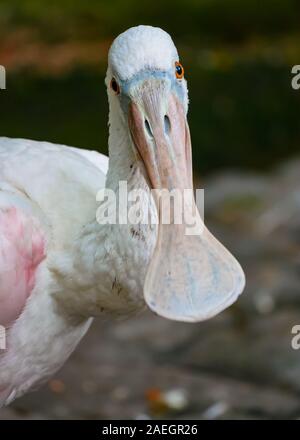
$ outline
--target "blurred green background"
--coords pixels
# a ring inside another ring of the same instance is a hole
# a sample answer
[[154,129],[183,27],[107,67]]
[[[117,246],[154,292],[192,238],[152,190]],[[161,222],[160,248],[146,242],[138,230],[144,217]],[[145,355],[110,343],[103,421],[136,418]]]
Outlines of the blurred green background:
[[193,145],[194,167],[202,175],[223,168],[266,169],[299,151],[300,128],[298,111],[300,95],[291,88],[291,67],[300,62],[300,3],[295,0],[266,0],[259,2],[252,0],[199,0],[152,2],[146,3],[135,0],[86,1],[82,0],[54,0],[50,2],[39,0],[0,0],[0,63],[7,68],[7,90],[0,93],[0,135],[52,141],[107,152],[107,104],[104,84],[107,50],[114,37],[127,28],[139,24],[149,24],[162,27],[171,34],[179,50],[189,84],[191,102],[189,116]]

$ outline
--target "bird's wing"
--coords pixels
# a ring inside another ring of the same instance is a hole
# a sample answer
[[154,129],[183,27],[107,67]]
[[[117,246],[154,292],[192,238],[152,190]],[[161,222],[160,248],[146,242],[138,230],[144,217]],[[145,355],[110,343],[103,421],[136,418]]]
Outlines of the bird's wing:
[[22,209],[22,204],[21,199],[7,192],[0,191],[0,325],[7,327],[11,325],[20,315],[25,306],[26,302],[32,291],[35,283],[36,270],[45,257],[45,234],[38,220],[30,210],[26,209]]
[[52,227],[52,236],[56,246],[63,248],[73,241],[83,226],[95,217],[98,206],[96,196],[99,190],[105,187],[106,172],[109,160],[104,156],[95,152],[88,152],[75,148],[43,142],[20,139],[0,138],[0,189],[2,180],[6,186],[7,183],[19,190],[38,206],[45,215]]
[[71,150],[78,154],[87,159],[94,165],[103,173],[106,175],[108,170],[108,161],[109,161],[108,157],[96,151],[86,150],[81,149],[73,147],[69,147]]
[[108,160],[105,156],[95,152],[87,152],[74,148],[42,142],[19,139],[0,138],[0,325],[11,325],[21,313],[34,286],[38,268],[43,259],[50,253],[52,248],[63,249],[69,245],[83,225],[96,215],[96,192],[104,186]]

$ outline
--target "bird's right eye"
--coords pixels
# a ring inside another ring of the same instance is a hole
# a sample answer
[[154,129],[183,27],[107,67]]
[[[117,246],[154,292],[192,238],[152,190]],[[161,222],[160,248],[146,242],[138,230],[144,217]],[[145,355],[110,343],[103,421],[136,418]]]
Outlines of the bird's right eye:
[[118,83],[115,78],[112,78],[110,84],[111,89],[113,90],[116,95],[118,95],[120,92],[120,87]]
[[178,79],[182,79],[184,75],[184,69],[182,65],[180,64],[182,63],[176,62],[175,65],[175,70],[176,78]]

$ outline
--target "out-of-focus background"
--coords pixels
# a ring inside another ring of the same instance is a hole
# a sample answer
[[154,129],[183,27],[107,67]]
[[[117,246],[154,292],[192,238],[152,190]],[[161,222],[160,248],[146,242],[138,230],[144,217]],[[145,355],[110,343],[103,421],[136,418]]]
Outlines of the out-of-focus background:
[[7,70],[7,90],[0,92],[0,135],[45,140],[107,152],[107,106],[104,79],[108,47],[114,38],[128,27],[139,24],[160,26],[171,34],[179,50],[189,84],[191,102],[189,116],[192,139],[196,187],[205,188],[205,206],[206,222],[214,233],[241,261],[247,275],[247,288],[239,301],[227,311],[207,322],[194,325],[175,323],[155,317],[150,313],[126,322],[96,323],[62,370],[43,388],[17,401],[10,407],[0,411],[0,419],[73,418],[193,418],[197,419],[240,418],[300,418],[300,352],[291,348],[292,327],[300,323],[300,158],[300,92],[291,88],[292,66],[300,63],[300,4],[295,0],[267,0],[258,3],[251,0],[199,0],[152,2],[146,4],[137,0],[88,0],[25,0],[0,0],[0,62]]

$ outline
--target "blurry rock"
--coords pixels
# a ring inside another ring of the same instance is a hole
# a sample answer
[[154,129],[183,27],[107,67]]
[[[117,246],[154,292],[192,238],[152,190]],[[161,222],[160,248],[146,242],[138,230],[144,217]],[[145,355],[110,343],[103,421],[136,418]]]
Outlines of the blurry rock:
[[163,415],[172,412],[181,412],[188,407],[188,400],[186,392],[182,389],[175,389],[166,391],[162,391],[154,388],[155,389],[148,389],[146,393],[146,399],[149,405],[150,411],[154,414],[159,415]]
[[117,400],[122,401],[126,400],[129,396],[130,395],[130,391],[128,387],[122,386],[115,388],[112,393],[112,397]]
[[66,388],[64,383],[60,380],[56,379],[53,379],[49,381],[49,387],[52,392],[58,394],[64,393]]
[[149,415],[145,414],[141,413],[143,414],[138,414],[135,419],[136,420],[151,420],[151,417]]
[[225,414],[229,409],[229,405],[225,402],[217,402],[209,407],[200,415],[201,419],[208,420],[214,420],[219,418]]
[[84,380],[81,385],[83,392],[87,394],[93,394],[97,392],[98,386],[94,381],[88,380]]
[[258,175],[231,173],[223,174],[208,180],[205,185],[205,211],[209,216],[213,215],[219,217],[231,216],[235,217],[242,214],[250,215],[252,211],[256,211],[263,205],[264,201],[268,197],[270,189],[269,180],[263,177]]
[[275,306],[274,298],[269,294],[266,292],[261,291],[263,292],[257,292],[254,299],[255,305],[258,312],[262,314],[268,314],[272,312]]

